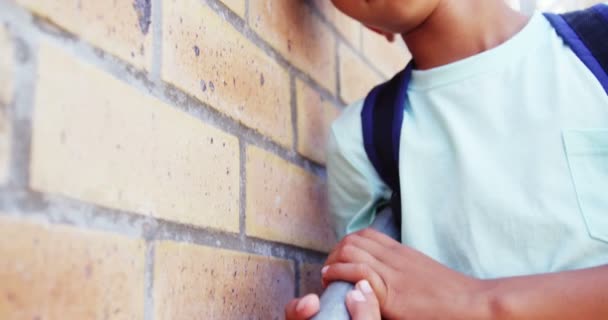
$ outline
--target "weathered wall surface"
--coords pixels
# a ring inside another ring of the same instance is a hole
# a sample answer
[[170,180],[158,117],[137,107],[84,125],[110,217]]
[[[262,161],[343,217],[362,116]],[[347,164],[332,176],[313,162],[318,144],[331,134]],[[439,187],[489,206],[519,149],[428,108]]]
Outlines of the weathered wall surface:
[[[359,99],[373,86],[404,66],[408,58],[403,46],[390,44],[336,11],[327,0],[0,0],[0,319],[282,319],[283,304],[296,295],[319,290],[319,267],[335,240],[325,218],[325,191],[324,147],[329,124],[347,104]],[[542,9],[569,10],[600,1],[538,1]]]
[[346,104],[362,97],[370,87],[402,68],[408,59],[403,46],[391,45],[333,9],[329,0],[0,0],[0,319],[282,319],[283,304],[296,295],[319,289],[319,267],[335,240],[325,218],[325,185],[324,150],[328,126]]

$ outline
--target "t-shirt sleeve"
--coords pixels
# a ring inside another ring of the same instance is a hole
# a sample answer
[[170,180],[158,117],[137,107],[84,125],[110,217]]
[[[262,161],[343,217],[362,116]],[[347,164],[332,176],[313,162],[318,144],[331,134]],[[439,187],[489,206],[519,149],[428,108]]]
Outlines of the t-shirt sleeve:
[[363,102],[358,102],[345,109],[341,115],[333,124],[330,131],[327,152],[327,172],[329,207],[329,212],[333,221],[338,240],[348,234],[369,226],[375,216],[376,208],[390,198],[390,189],[382,182],[368,158],[364,148],[363,141],[360,115]]

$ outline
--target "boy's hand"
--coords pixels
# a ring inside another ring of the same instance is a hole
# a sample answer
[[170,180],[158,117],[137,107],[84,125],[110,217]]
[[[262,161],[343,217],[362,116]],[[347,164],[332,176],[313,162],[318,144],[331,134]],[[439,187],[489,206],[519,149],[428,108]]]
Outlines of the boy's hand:
[[[381,320],[380,313],[379,303],[368,281],[363,280],[356,284],[356,289],[348,293],[346,300],[346,304],[352,319],[353,320]],[[315,294],[310,294],[299,299],[294,299],[287,305],[285,310],[286,320],[305,320],[310,318],[316,314],[319,310],[319,299]]]
[[285,308],[285,316],[286,320],[306,320],[312,317],[319,311],[320,305],[318,296],[314,294],[309,294],[305,296],[300,298],[294,299],[287,304]]
[[323,284],[326,285],[332,281],[341,280],[353,283],[366,279],[371,285],[378,299],[383,317],[393,319],[450,319],[455,316],[461,318],[474,319],[476,315],[481,314],[487,310],[480,310],[485,304],[480,293],[484,287],[483,281],[471,278],[447,268],[419,252],[407,247],[383,234],[371,229],[365,229],[344,238],[331,253],[322,272]]

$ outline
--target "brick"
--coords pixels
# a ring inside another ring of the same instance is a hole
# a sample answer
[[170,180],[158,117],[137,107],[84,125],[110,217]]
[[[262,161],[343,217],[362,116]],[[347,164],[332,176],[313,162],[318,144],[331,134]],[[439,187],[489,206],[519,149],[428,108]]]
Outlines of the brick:
[[152,25],[150,21],[150,1],[146,0],[85,1],[79,0],[16,0],[16,2],[30,9],[36,14],[49,19],[69,32],[77,35],[87,42],[124,60],[140,69],[150,69],[152,62]]
[[31,171],[31,185],[35,190],[63,195],[100,205],[187,224],[215,228],[227,231],[238,231],[239,197],[239,155],[237,139],[151,97],[145,95],[92,66],[76,61],[74,57],[51,45],[43,43],[40,50],[38,83],[33,128]]
[[376,85],[382,82],[384,80],[361,59],[357,56],[348,48],[343,45],[339,45],[340,67],[340,97],[347,103],[352,103],[365,97],[368,92]]
[[162,76],[164,80],[171,83],[232,118],[268,136],[280,144],[288,148],[292,147],[293,133],[291,122],[289,76],[285,70],[220,17],[200,0],[181,0],[179,1],[164,1],[163,6],[163,65]]
[[400,37],[396,37],[395,41],[391,44],[386,38],[366,29],[363,31],[362,42],[363,53],[369,61],[370,61],[383,73],[385,77],[390,78],[405,67],[411,56]]
[[337,31],[350,43],[357,48],[360,48],[361,38],[361,24],[357,21],[347,16],[334,7],[330,0],[314,0],[315,4],[321,13],[330,23],[334,25]]
[[321,280],[321,271],[322,265],[318,264],[313,264],[303,263],[300,268],[300,288],[299,296],[302,296],[311,293],[321,294],[323,292],[323,288]]
[[0,241],[0,319],[143,319],[144,307],[144,257],[145,247],[143,241],[92,231],[79,230],[71,227],[36,224],[0,216],[0,233],[5,241]]
[[14,61],[13,58],[13,48],[10,37],[6,28],[0,24],[0,112],[0,184],[5,183],[8,179],[11,148],[10,139],[11,141],[11,126],[8,117],[8,106],[12,100],[13,83],[12,78]]
[[308,74],[320,84],[332,93],[336,91],[336,78],[335,73],[336,67],[334,38],[329,28],[323,24],[319,17],[313,14],[310,5],[304,1],[282,0],[257,0],[249,2],[250,25],[260,36],[296,67]]
[[221,0],[225,5],[238,15],[243,18],[244,18],[245,12],[245,1],[243,0]]
[[331,124],[338,116],[339,110],[329,102],[324,100],[322,96],[317,93],[302,81],[297,80],[296,84],[297,96],[297,122],[298,142],[297,149],[299,153],[319,163],[325,163],[325,156],[326,144]]
[[326,206],[325,185],[320,179],[300,168],[278,157],[251,145],[247,149],[246,172],[246,231],[248,235],[268,240],[286,243],[321,251],[328,251],[335,242],[335,237],[330,227]]
[[294,273],[292,264],[284,260],[213,248],[170,242],[162,242],[157,244],[155,251],[154,286],[154,320],[183,319],[282,319],[284,305],[294,297]]

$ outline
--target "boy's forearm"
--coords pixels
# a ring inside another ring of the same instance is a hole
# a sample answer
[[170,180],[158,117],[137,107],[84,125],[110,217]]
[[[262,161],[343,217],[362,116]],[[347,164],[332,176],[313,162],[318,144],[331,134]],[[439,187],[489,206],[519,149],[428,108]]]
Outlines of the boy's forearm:
[[482,281],[482,291],[478,304],[469,310],[477,313],[478,318],[502,320],[565,319],[608,319],[608,266],[540,275],[525,276]]

